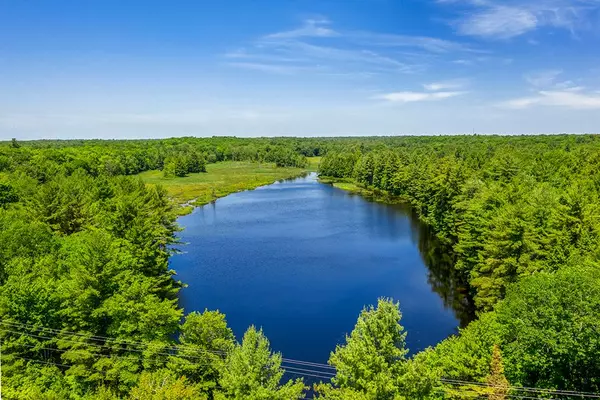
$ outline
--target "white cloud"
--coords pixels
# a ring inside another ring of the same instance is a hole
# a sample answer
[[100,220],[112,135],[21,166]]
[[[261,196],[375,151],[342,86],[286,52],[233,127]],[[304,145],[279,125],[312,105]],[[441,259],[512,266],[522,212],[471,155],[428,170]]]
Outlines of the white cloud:
[[538,20],[535,14],[528,10],[514,7],[498,6],[494,6],[472,14],[458,23],[458,30],[459,34],[497,38],[508,38],[521,35],[535,28],[538,24]]
[[318,19],[308,19],[304,21],[302,27],[292,30],[275,33],[266,36],[267,38],[276,39],[285,39],[305,37],[331,37],[340,35],[337,32],[327,27],[331,22],[323,17]]
[[[268,73],[287,74],[311,72],[316,73],[325,73],[331,76],[345,76],[356,74],[363,76],[372,76],[383,74],[415,73],[424,70],[431,61],[447,53],[474,53],[479,51],[461,43],[432,37],[400,35],[355,30],[345,31],[332,29],[330,20],[322,18],[305,20],[300,28],[265,35],[246,46],[223,55],[228,59],[227,65],[239,68],[252,69]],[[407,51],[398,51],[399,47]]]
[[560,107],[585,110],[596,109],[600,109],[600,94],[596,93],[583,93],[581,88],[573,88],[577,90],[549,91],[541,91],[535,96],[513,99],[501,104],[503,107],[515,109],[524,109],[535,105]]
[[456,80],[453,81],[437,82],[426,84],[423,85],[424,89],[428,91],[432,91],[449,90],[462,88],[465,84],[464,81]]
[[481,53],[482,51],[471,47],[463,43],[437,38],[433,37],[419,36],[413,36],[360,31],[345,32],[345,34],[348,39],[357,43],[371,46],[384,47],[402,47],[420,49],[428,52],[437,53],[460,52],[472,52]]
[[324,69],[317,66],[312,67],[308,66],[303,66],[280,64],[274,64],[254,62],[229,62],[225,64],[232,67],[233,67],[264,72],[282,75],[292,75],[298,73],[319,71]]
[[474,64],[474,62],[473,60],[461,59],[455,59],[457,60],[453,60],[452,63],[460,65],[470,66]]
[[513,99],[500,103],[501,107],[513,109],[522,109],[529,108],[533,106],[550,106],[567,108],[572,109],[596,109],[600,108],[600,93],[596,91],[586,91],[586,87],[578,86],[571,80],[558,81],[557,78],[563,74],[563,70],[543,70],[530,73],[524,76],[525,81],[528,82],[535,94],[531,96],[527,96]]
[[[459,34],[494,39],[507,39],[519,36],[543,27],[548,27],[565,29],[573,33],[578,30],[593,27],[592,15],[600,9],[600,0],[452,0],[438,0],[438,3],[446,4],[451,3],[453,8],[462,10],[462,16],[452,22]],[[538,43],[534,41],[530,43]]]
[[530,84],[536,87],[544,88],[550,86],[554,85],[555,82],[559,75],[561,75],[563,71],[561,70],[544,70],[542,71],[538,71],[531,73],[525,75],[525,80]]
[[407,103],[411,102],[432,101],[447,99],[453,97],[459,96],[465,94],[465,92],[457,91],[426,92],[404,91],[400,92],[396,92],[379,95],[374,98],[386,100],[390,102]]

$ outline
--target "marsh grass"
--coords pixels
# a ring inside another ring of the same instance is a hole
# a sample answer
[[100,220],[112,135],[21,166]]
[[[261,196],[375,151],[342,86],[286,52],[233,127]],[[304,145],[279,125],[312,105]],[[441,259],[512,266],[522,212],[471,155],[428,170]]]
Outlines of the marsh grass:
[[213,164],[207,164],[207,173],[194,173],[184,177],[165,178],[162,171],[155,170],[143,172],[139,175],[147,185],[162,185],[176,202],[181,205],[179,213],[184,214],[191,212],[194,206],[203,205],[232,193],[254,189],[260,186],[270,184],[278,180],[292,178],[300,175],[307,171],[300,168],[282,168],[270,163],[232,162],[220,162]]

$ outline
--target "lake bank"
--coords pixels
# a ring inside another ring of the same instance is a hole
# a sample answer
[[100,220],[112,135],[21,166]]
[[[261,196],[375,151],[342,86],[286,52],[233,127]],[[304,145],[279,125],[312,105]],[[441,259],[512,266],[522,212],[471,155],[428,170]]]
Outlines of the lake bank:
[[177,211],[179,215],[189,214],[195,207],[207,204],[217,199],[237,192],[254,189],[258,187],[270,184],[279,180],[293,178],[308,173],[308,169],[279,167],[271,163],[260,163],[227,161],[206,165],[206,173],[191,173],[184,177],[164,177],[163,172],[158,170],[148,171],[139,174],[140,178],[148,185],[161,185],[166,189],[169,195],[180,207]]
[[181,291],[180,301],[186,312],[218,309],[226,314],[228,322],[238,337],[252,324],[264,328],[274,350],[281,351],[288,357],[323,362],[351,330],[362,307],[376,302],[378,297],[392,297],[400,301],[404,316],[402,324],[407,328],[409,349],[414,352],[435,344],[456,331],[461,322],[454,308],[452,278],[444,275],[446,268],[438,265],[431,268],[426,263],[440,261],[419,224],[401,207],[374,203],[318,182],[314,173],[306,177],[275,183],[250,192],[241,192],[222,198],[178,220],[185,229],[179,238],[188,244],[180,247],[184,253],[172,256],[171,266],[188,286]]
[[432,281],[432,285],[444,301],[447,306],[453,308],[460,323],[461,328],[465,327],[476,318],[476,310],[467,279],[455,268],[456,256],[451,244],[442,242],[431,228],[424,222],[414,210],[407,198],[400,196],[394,196],[384,191],[360,186],[353,179],[345,178],[323,177],[319,176],[318,181],[344,191],[352,195],[360,196],[368,201],[402,208],[411,218],[414,224],[419,225],[422,233],[419,248],[423,257],[425,258],[431,274],[435,276],[435,281],[444,283],[436,286]]

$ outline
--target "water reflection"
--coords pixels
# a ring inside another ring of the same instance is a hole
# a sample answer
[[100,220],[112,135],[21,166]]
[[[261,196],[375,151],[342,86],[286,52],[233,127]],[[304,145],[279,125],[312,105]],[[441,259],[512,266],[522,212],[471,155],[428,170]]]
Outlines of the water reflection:
[[470,295],[469,288],[466,277],[462,276],[454,267],[456,259],[452,250],[449,246],[443,244],[426,226],[420,225],[417,243],[423,260],[429,271],[429,276],[428,280],[432,289],[440,296],[443,301],[445,306],[452,309],[456,317],[460,322],[460,326],[464,327],[475,319],[475,309],[472,297]]
[[[406,235],[406,228],[410,228],[410,236],[412,240],[418,247],[422,259],[428,270],[428,281],[432,290],[439,295],[447,309],[451,309],[463,328],[476,318],[475,307],[470,292],[467,278],[454,268],[456,258],[451,246],[443,243],[427,225],[421,222],[409,204],[397,203],[395,204],[387,204],[383,207],[375,207],[371,208],[374,217],[371,225],[373,233],[400,237]],[[375,197],[349,193],[341,190],[336,190],[334,195],[367,200],[379,204]],[[400,219],[394,217],[398,214],[409,217],[411,224],[402,224]]]

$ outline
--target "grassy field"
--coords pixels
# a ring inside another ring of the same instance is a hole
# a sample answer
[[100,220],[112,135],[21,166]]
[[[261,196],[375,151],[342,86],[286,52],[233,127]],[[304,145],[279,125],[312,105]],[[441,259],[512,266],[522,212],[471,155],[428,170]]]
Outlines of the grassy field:
[[181,214],[189,213],[196,206],[206,204],[218,198],[236,192],[253,189],[257,187],[269,184],[281,179],[295,177],[307,171],[299,168],[278,168],[273,164],[262,164],[243,162],[222,162],[207,165],[207,172],[191,174],[185,177],[165,178],[162,172],[157,170],[144,172],[139,175],[148,185],[162,185],[173,199],[183,206]]
[[320,163],[322,157],[307,157],[308,161],[309,165],[308,165],[307,169],[312,172],[316,172],[318,171],[318,167]]

